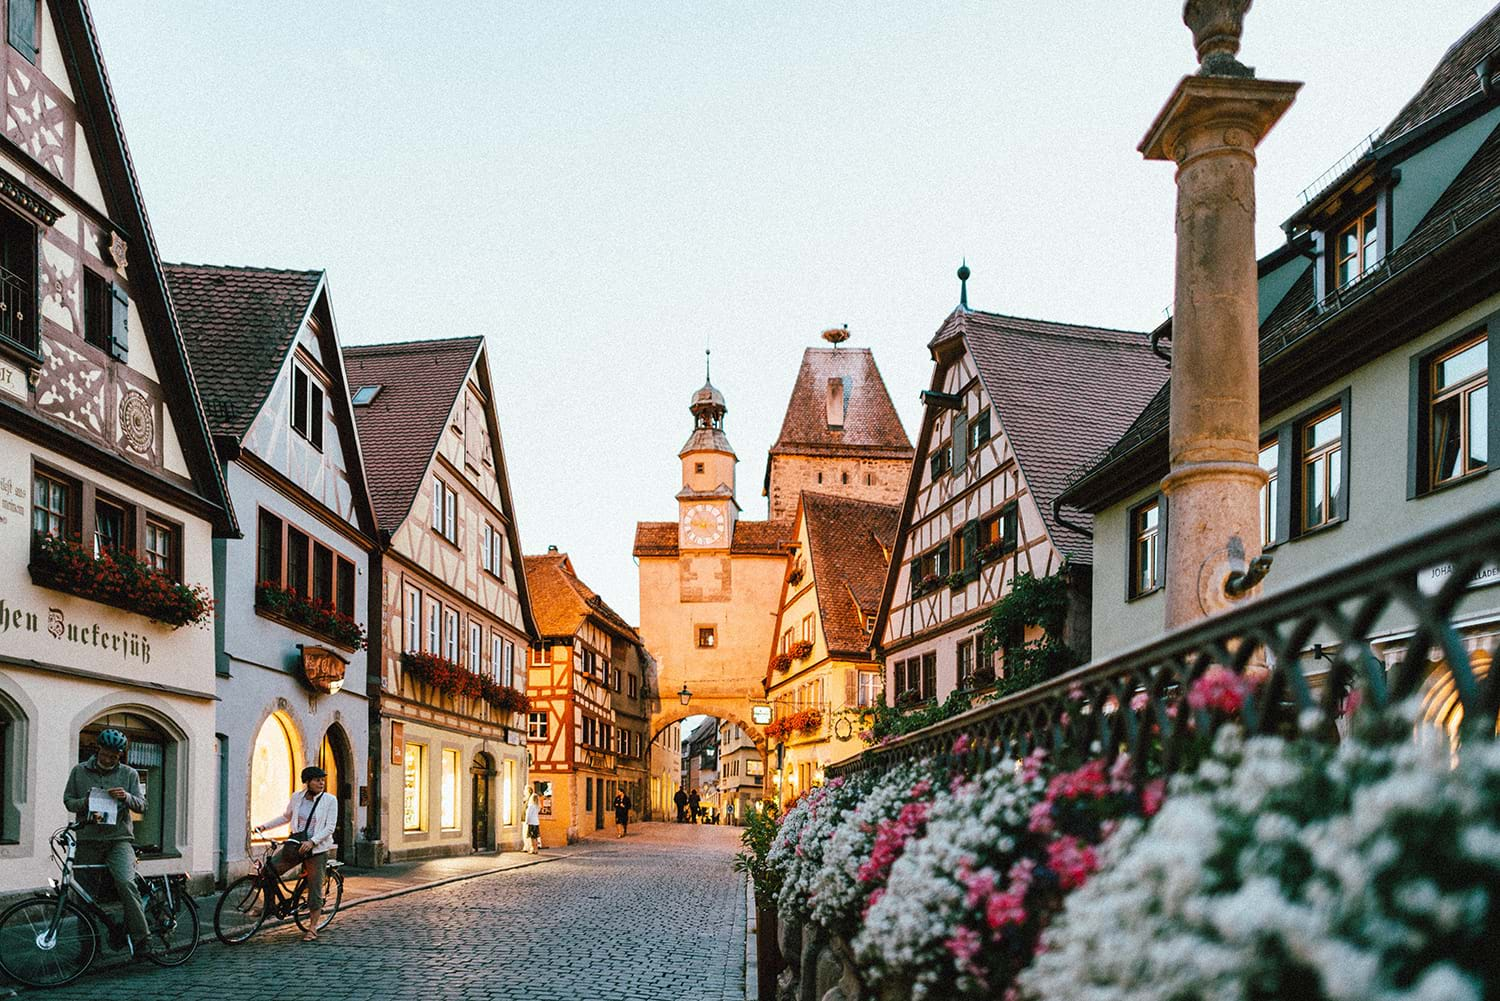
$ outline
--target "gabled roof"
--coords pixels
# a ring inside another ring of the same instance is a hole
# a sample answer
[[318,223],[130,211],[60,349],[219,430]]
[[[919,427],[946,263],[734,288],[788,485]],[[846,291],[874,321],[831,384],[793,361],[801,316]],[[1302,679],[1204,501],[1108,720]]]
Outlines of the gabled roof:
[[[1377,145],[1385,143],[1418,126],[1478,92],[1481,88],[1476,66],[1484,57],[1496,54],[1500,47],[1500,6],[1496,6],[1462,37],[1447,50],[1428,78],[1376,140]],[[1500,70],[1500,59],[1489,66],[1492,74]]]
[[639,634],[598,595],[578,578],[566,553],[551,552],[541,555],[526,555],[524,561],[534,617],[541,637],[572,639],[591,616],[604,628],[638,647],[643,644]]
[[351,390],[372,384],[384,387],[369,404],[354,409],[367,470],[370,491],[380,529],[394,532],[408,516],[451,412],[484,340],[480,337],[452,338],[345,347],[344,358]]
[[[794,525],[790,520],[772,521],[752,521],[736,520],[730,548],[731,555],[780,555],[785,547],[794,540]],[[679,528],[676,522],[638,522],[632,554],[637,557],[676,557],[678,553]]]
[[825,640],[831,654],[866,656],[871,640],[864,621],[878,610],[891,552],[894,547],[901,510],[900,505],[863,501],[803,491],[799,499],[808,534],[809,560]]
[[[961,335],[994,410],[994,416],[1005,432],[1052,541],[1061,554],[1078,561],[1091,562],[1091,539],[1056,521],[1051,506],[1080,457],[1095,454],[1115,440],[1169,376],[1163,362],[1152,354],[1145,333],[1029,319],[961,309],[949,315],[935,339],[940,342]],[[1068,519],[1085,528],[1091,526],[1087,515]]]
[[275,382],[287,353],[310,310],[323,278],[323,272],[166,263],[165,270],[180,325],[191,356],[198,361],[195,372],[205,411],[214,434],[243,438]]
[[[846,451],[855,448],[876,454],[886,453],[900,458],[912,455],[912,447],[869,348],[809,348],[805,350],[778,439],[770,450],[771,454],[820,454]],[[842,427],[829,427],[827,408],[827,386],[834,379],[848,380]]]

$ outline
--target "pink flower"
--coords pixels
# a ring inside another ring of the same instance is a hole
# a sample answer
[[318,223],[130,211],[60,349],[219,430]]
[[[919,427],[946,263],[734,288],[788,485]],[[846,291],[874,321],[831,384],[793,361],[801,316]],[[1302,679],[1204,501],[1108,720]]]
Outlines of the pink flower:
[[1027,783],[1033,781],[1040,775],[1046,756],[1046,750],[1037,747],[1021,763],[1019,776],[1021,781]]
[[992,930],[997,931],[1008,925],[1020,925],[1025,923],[1026,917],[1023,897],[1012,892],[996,893],[990,897],[986,907],[986,921]]
[[1065,836],[1051,843],[1047,848],[1048,865],[1057,875],[1063,891],[1072,890],[1082,885],[1097,868],[1097,859],[1091,847],[1082,844],[1075,836]]
[[880,887],[873,891],[870,895],[864,908],[863,914],[868,915],[870,909],[874,907],[883,896],[886,891],[884,887]]
[[1343,717],[1352,717],[1359,709],[1362,704],[1363,698],[1363,693],[1362,689],[1356,688],[1350,690],[1344,701]]
[[1130,708],[1134,711],[1139,712],[1145,709],[1150,703],[1150,698],[1147,692],[1137,692],[1132,698],[1130,702]]
[[1143,813],[1148,817],[1154,816],[1159,810],[1165,795],[1165,779],[1159,778],[1147,783],[1143,789],[1141,795]]
[[971,908],[978,906],[980,902],[986,899],[994,892],[995,884],[995,873],[987,868],[974,873],[965,866],[960,869],[959,880],[966,887],[965,906]]
[[967,734],[961,734],[954,742],[952,746],[952,754],[957,755],[962,755],[968,750],[972,743],[971,737]]
[[1051,811],[1053,802],[1049,799],[1037,803],[1031,808],[1028,824],[1028,830],[1033,833],[1044,834],[1053,833],[1054,827]]
[[1068,691],[1068,698],[1073,701],[1082,701],[1084,697],[1084,691],[1081,686],[1075,685]]
[[956,928],[945,944],[961,968],[967,969],[974,965],[973,960],[981,949],[982,945],[979,935],[972,929],[961,926]]
[[1238,713],[1256,686],[1251,679],[1222,666],[1215,666],[1210,668],[1192,684],[1188,697],[1189,705],[1195,709],[1205,709],[1228,715]]

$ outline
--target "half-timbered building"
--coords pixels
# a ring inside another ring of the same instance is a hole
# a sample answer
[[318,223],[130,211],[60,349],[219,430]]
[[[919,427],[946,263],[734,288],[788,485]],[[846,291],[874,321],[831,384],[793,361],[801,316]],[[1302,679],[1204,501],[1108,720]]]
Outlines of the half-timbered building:
[[534,787],[541,795],[542,842],[567,843],[613,825],[612,805],[616,792],[626,792],[637,815],[645,802],[649,736],[644,710],[645,655],[639,634],[597,594],[579,579],[567,555],[552,548],[546,554],[526,557],[527,575],[540,638],[532,647],[528,683],[531,702],[528,725]]
[[380,535],[371,563],[372,622],[381,622],[379,656],[371,655],[371,785],[377,790],[371,822],[372,855],[394,858],[443,855],[519,847],[523,830],[523,794],[528,783],[525,729],[526,651],[536,639],[484,339],[465,337],[346,348],[345,366]]
[[105,726],[123,730],[131,740],[124,761],[141,773],[147,808],[133,820],[144,872],[184,871],[205,879],[214,868],[215,680],[212,620],[213,538],[234,536],[237,529],[169,298],[151,229],[87,7],[79,0],[5,4],[0,66],[5,81],[0,149],[0,577],[0,894],[43,886],[54,874],[48,835],[69,821],[60,794],[71,765],[92,754],[94,737]]
[[232,500],[244,519],[242,538],[215,541],[218,725],[221,759],[220,876],[231,880],[249,870],[250,828],[282,811],[309,763],[323,767],[339,812],[334,841],[339,858],[354,861],[356,839],[368,816],[368,729],[366,653],[369,607],[369,557],[376,540],[375,517],[366,485],[327,280],[323,272],[168,264],[167,277]]
[[914,464],[903,502],[896,544],[874,628],[874,647],[885,662],[887,698],[898,705],[944,699],[956,689],[974,689],[1004,676],[1003,652],[991,650],[979,635],[991,610],[1021,573],[1042,577],[1067,571],[1070,603],[1067,643],[1080,657],[1088,655],[1089,521],[1086,515],[1064,513],[1053,503],[1078,458],[1097,454],[1116,437],[1168,376],[1162,360],[1152,355],[1145,334],[985,313],[962,305],[947,317],[929,344],[934,363]]

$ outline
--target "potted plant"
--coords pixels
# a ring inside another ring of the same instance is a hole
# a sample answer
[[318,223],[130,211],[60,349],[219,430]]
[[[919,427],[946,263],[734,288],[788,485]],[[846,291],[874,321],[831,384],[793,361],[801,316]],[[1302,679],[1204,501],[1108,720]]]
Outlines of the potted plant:
[[963,588],[969,582],[969,577],[965,571],[954,571],[947,576],[946,581],[949,588],[955,590]]
[[814,644],[809,640],[801,640],[792,645],[790,651],[792,658],[800,660],[808,657],[812,652]]
[[255,598],[256,610],[265,615],[317,634],[346,649],[355,650],[364,648],[367,642],[365,628],[352,618],[340,613],[328,603],[314,599],[270,581],[261,581],[256,585]]

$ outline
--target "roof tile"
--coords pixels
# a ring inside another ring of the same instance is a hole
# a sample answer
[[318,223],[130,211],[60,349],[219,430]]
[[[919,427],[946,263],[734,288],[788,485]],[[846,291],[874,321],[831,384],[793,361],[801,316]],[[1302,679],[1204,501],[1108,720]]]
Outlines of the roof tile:
[[861,655],[868,649],[871,634],[865,629],[866,616],[875,615],[880,603],[887,570],[899,524],[901,507],[803,491],[801,501],[809,539],[809,557],[825,638],[831,653]]
[[[869,348],[806,348],[778,438],[770,454],[814,454],[858,448],[865,450],[885,450],[908,457],[914,452]],[[849,379],[842,427],[829,427],[827,410],[827,388],[831,379]]]

